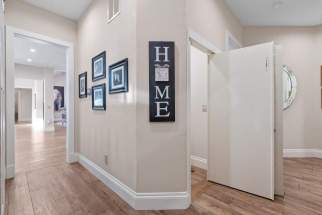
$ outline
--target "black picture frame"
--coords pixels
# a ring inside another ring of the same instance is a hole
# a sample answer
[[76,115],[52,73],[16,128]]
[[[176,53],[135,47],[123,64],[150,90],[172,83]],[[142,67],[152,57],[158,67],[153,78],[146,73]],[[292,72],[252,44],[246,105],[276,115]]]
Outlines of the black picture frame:
[[109,66],[109,94],[113,94],[120,93],[128,92],[128,58],[125,59],[120,61]]
[[[87,72],[86,72],[79,74],[79,98],[86,98],[87,96]],[[81,83],[82,80],[84,80],[84,92],[82,92]]]
[[[93,82],[106,78],[106,51],[103,51],[103,52],[92,58],[92,80]],[[99,72],[102,74],[94,74],[96,73],[96,69],[100,69],[103,71]],[[97,67],[100,65],[100,68]],[[100,62],[101,61],[103,62]]]
[[[106,109],[106,83],[98,85],[92,87],[92,109],[94,110],[101,111],[105,111]],[[97,96],[101,96],[102,101],[99,101],[100,105],[96,104],[96,99],[98,99]],[[101,95],[95,93],[99,90],[102,92]]]

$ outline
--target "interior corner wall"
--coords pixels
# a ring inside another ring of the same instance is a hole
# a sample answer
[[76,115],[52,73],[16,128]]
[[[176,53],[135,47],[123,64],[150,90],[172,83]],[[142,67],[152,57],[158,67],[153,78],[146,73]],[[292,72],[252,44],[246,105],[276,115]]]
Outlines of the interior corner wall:
[[[187,133],[186,126],[187,103],[186,96],[187,92],[186,77],[186,68],[187,45],[185,15],[185,0],[137,0],[137,79],[137,163],[138,172],[137,175],[137,191],[146,193],[157,192],[182,192],[187,191],[187,150],[186,137]],[[149,41],[175,41],[175,67],[176,71],[175,75],[176,103],[176,121],[173,123],[149,123]]]
[[281,62],[289,67],[294,73],[298,82],[297,95],[293,104],[288,109],[284,111],[284,149],[322,149],[322,114],[321,105],[320,70],[322,63],[322,27],[317,27],[247,27],[244,31],[244,45],[252,45],[265,42],[272,41],[282,46],[282,57]]
[[186,15],[187,25],[190,30],[198,34],[205,39],[212,43],[214,46],[223,51],[226,50],[225,43],[226,45],[226,31],[230,32],[238,41],[241,44],[243,44],[243,28],[238,18],[237,19],[226,4],[224,0],[204,0],[200,1],[192,0],[186,0]]
[[[79,72],[83,72],[87,71],[88,87],[104,83],[108,86],[108,77],[96,82],[92,82],[92,70],[91,65],[92,58],[106,50],[107,62],[107,67],[110,65],[126,58],[129,58],[129,93],[109,94],[107,87],[106,104],[106,111],[96,111],[92,110],[92,98],[90,94],[87,98],[79,99],[77,95],[76,104],[78,110],[76,114],[76,123],[77,127],[76,132],[78,143],[77,149],[79,153],[103,169],[133,190],[136,190],[136,101],[136,40],[136,1],[130,0],[124,0],[120,1],[120,15],[115,18],[112,22],[107,22],[108,1],[104,0],[94,0],[86,12],[79,21],[78,26],[79,58]],[[108,164],[105,163],[104,155],[108,155]],[[75,88],[78,89],[78,83]]]

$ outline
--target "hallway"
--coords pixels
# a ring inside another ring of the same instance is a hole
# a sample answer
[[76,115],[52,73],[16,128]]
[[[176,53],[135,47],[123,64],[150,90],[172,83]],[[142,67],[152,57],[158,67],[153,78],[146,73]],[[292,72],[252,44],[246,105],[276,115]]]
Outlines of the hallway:
[[7,195],[8,215],[34,214],[39,215],[81,215],[85,214],[98,215],[106,215],[149,214],[153,215],[160,214],[183,214],[187,215],[192,214],[305,214],[321,214],[322,208],[322,160],[310,158],[304,159],[285,159],[285,183],[286,195],[285,200],[279,198],[274,202],[206,181],[206,172],[200,169],[194,168],[192,175],[192,189],[193,203],[189,210],[183,211],[163,211],[145,212],[135,211],[102,183],[79,164],[69,165],[65,163],[65,130],[59,127],[56,132],[39,133],[33,132],[30,125],[17,125],[17,175],[15,179],[7,181]]

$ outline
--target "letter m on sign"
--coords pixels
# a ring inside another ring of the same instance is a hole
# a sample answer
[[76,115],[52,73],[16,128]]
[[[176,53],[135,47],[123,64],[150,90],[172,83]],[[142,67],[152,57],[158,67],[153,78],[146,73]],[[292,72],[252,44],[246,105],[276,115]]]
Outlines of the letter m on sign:
[[175,122],[175,43],[173,42],[154,41],[149,43],[149,100],[150,122]]

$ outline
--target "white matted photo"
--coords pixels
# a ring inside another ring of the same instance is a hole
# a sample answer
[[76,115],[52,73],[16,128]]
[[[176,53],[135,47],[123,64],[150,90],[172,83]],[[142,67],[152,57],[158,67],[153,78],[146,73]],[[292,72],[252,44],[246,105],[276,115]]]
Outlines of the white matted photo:
[[155,67],[155,81],[158,82],[168,82],[169,80],[169,65],[166,64],[165,66],[161,66],[159,65]]
[[112,94],[117,93],[128,92],[128,59],[125,59],[121,61],[114,64],[109,67],[109,93]]
[[93,86],[92,89],[92,109],[95,110],[106,110],[106,85],[104,84],[100,84],[102,85]]
[[79,98],[83,98],[87,97],[87,72],[85,72],[79,75]]
[[92,59],[92,81],[95,81],[103,79],[106,77],[106,53],[105,51],[96,56]]

